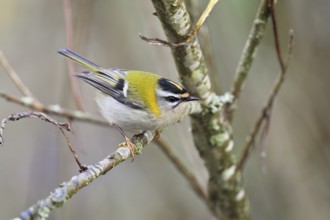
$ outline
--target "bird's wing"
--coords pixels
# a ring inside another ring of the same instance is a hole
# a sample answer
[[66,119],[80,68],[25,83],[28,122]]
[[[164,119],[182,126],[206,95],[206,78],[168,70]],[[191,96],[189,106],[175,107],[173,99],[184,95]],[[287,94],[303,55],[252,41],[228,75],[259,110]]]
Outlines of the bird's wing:
[[[75,75],[76,76],[82,79],[87,83],[104,93],[112,97],[118,101],[122,103],[135,109],[141,109],[145,108],[143,104],[139,102],[131,100],[127,96],[128,85],[124,78],[119,77],[118,79],[114,79],[113,74],[114,74],[112,69],[107,70],[103,69],[104,70],[100,70],[97,72],[82,72]],[[118,71],[118,68],[113,70]]]
[[99,66],[91,61],[72,51],[66,48],[61,49],[57,52],[75,61],[90,71],[85,71],[74,75],[82,79],[87,83],[106,94],[114,98],[118,101],[122,103],[135,109],[141,109],[145,108],[143,104],[137,101],[130,100],[127,96],[128,91],[128,87],[127,83],[124,79],[125,75],[126,75],[126,71],[122,69],[104,69]]

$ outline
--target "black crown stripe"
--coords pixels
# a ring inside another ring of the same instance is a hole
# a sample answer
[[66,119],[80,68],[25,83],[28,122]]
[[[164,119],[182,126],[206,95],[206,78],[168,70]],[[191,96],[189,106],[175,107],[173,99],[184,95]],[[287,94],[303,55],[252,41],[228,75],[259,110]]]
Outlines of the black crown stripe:
[[167,91],[176,94],[182,94],[187,93],[186,89],[183,88],[183,87],[176,83],[170,80],[164,78],[160,78],[158,81],[159,86],[165,91]]

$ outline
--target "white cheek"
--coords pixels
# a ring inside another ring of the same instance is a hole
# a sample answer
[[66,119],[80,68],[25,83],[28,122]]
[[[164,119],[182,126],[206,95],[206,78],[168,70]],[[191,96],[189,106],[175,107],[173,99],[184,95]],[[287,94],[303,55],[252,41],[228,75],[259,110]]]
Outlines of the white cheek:
[[162,113],[163,111],[164,113],[159,120],[159,126],[163,128],[168,126],[179,122],[187,115],[188,111],[188,103],[180,103],[177,107],[173,108],[169,105],[167,105],[166,109],[162,109]]
[[189,108],[188,107],[188,103],[186,102],[182,103],[180,103],[178,107],[177,105],[177,115],[179,116],[178,118],[178,122],[180,122],[188,113]]

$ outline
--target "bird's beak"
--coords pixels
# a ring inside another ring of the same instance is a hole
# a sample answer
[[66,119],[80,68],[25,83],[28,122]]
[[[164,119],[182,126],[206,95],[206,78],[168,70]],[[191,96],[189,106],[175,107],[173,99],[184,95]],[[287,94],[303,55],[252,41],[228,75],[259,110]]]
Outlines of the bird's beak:
[[185,100],[186,101],[193,101],[200,100],[200,98],[192,96],[189,95]]

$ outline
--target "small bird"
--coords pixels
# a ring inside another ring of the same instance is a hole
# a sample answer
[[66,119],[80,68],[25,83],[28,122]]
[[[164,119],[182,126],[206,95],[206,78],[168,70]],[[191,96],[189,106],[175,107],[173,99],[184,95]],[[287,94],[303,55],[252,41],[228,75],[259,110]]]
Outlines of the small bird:
[[139,131],[158,131],[174,123],[181,121],[188,112],[188,102],[200,99],[190,95],[185,88],[175,82],[152,73],[141,71],[135,71],[113,68],[105,69],[92,62],[72,51],[65,48],[57,52],[75,61],[84,67],[89,70],[74,75],[80,78],[87,83],[99,90],[95,98],[100,111],[103,116],[109,123],[114,125],[125,138],[125,143],[130,149],[131,157],[134,158],[134,145],[122,130]]

